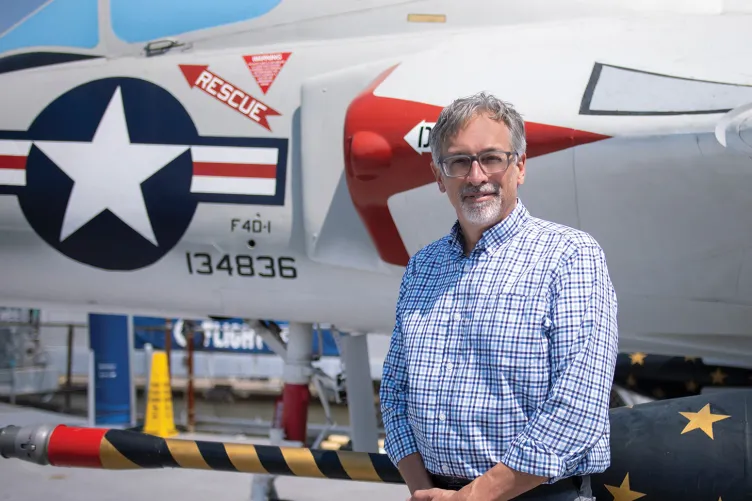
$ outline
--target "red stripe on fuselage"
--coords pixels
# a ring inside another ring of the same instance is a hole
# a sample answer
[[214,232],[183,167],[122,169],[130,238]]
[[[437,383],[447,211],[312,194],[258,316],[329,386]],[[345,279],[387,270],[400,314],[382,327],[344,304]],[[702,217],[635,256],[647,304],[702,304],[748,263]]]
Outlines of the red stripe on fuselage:
[[25,170],[27,157],[26,156],[6,155],[0,155],[0,169],[4,169]]
[[268,179],[272,179],[276,178],[276,165],[252,164],[237,164],[209,162],[193,162],[193,174],[203,176],[230,177],[264,178]]

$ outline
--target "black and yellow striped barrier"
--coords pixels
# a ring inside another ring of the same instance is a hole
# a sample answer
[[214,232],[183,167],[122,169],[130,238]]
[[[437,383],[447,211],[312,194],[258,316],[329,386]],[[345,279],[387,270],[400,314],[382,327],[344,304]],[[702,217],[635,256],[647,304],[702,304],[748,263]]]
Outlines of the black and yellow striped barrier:
[[[739,390],[648,403],[629,408],[615,408],[610,411],[612,464],[605,472],[591,477],[594,497],[605,500],[678,499],[683,501],[752,500],[752,390]],[[185,468],[399,484],[404,483],[399,472],[385,454],[256,445],[164,438],[124,430],[79,428],[60,425],[21,428],[13,426],[0,429],[0,456],[56,466],[114,469],[163,468]]]
[[403,483],[402,477],[386,455],[382,454],[286,447],[165,438],[127,430],[84,428],[59,425],[54,427],[6,428],[0,431],[0,453],[5,457],[16,457],[38,463],[56,466],[113,469],[168,468],[181,468],[321,478],[393,483]]

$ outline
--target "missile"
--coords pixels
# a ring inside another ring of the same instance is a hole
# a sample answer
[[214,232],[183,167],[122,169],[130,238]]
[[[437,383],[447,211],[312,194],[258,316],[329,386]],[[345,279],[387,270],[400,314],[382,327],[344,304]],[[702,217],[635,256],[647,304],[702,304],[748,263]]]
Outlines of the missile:
[[[605,500],[672,499],[691,501],[750,499],[752,490],[752,390],[743,389],[653,402],[610,410],[611,466],[604,472],[591,476],[594,497]],[[184,468],[400,484],[404,482],[399,472],[385,454],[325,450],[165,438],[127,430],[73,427],[62,425],[44,425],[27,427],[10,426],[0,429],[0,455],[5,458],[15,458],[41,465],[64,467],[116,469],[164,468]]]
[[752,370],[713,364],[705,364],[700,358],[666,356],[643,353],[618,354],[615,368],[614,383],[644,395],[662,399],[697,395],[706,387],[720,388],[727,387],[739,388],[752,386]]

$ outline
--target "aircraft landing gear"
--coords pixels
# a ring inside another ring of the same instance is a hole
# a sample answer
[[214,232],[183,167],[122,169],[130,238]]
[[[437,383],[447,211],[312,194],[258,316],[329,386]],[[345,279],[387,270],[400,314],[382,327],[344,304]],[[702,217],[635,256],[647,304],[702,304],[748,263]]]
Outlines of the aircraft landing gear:
[[345,368],[344,375],[340,375],[346,389],[346,400],[350,418],[351,428],[352,451],[379,453],[377,417],[373,381],[368,352],[367,335],[363,333],[353,332],[346,334],[341,334],[339,341],[340,352]]
[[[310,394],[309,387],[314,371],[311,363],[312,359],[313,325],[303,323],[290,323],[287,343],[282,339],[281,331],[277,325],[258,322],[253,326],[271,349],[285,361],[283,374],[284,386],[282,398],[270,432],[270,445],[305,448],[307,436],[307,419]],[[254,475],[252,479],[251,492],[251,501],[282,501],[279,497],[274,484],[276,477],[272,475]],[[278,412],[281,407],[281,416]]]
[[[313,324],[290,323],[287,343],[282,339],[281,330],[276,324],[256,321],[249,322],[270,348],[285,361],[283,377],[285,385],[282,397],[270,433],[270,445],[319,448],[329,429],[334,426],[329,407],[330,397],[337,403],[346,402],[350,416],[351,430],[351,451],[379,453],[377,416],[373,382],[368,354],[367,335],[360,333],[341,333],[333,325],[331,331],[337,345],[344,368],[343,372],[333,378],[312,366]],[[310,396],[309,387],[310,383],[314,384],[326,414],[327,426],[310,445],[306,444],[308,404]],[[277,477],[270,475],[253,475],[251,490],[251,501],[281,501],[274,484]]]

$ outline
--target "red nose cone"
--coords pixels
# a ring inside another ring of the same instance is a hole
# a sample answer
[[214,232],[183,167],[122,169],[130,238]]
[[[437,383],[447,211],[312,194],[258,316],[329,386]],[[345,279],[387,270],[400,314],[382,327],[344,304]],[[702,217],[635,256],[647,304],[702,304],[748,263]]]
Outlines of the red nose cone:
[[362,181],[373,180],[381,172],[388,170],[392,160],[392,149],[389,143],[383,136],[371,131],[358,131],[351,137],[349,165],[352,167],[353,175]]
[[[372,93],[389,75],[395,68],[391,68],[379,77],[352,102],[346,115],[344,144],[347,181],[352,200],[382,259],[389,264],[406,266],[409,256],[386,203],[392,195],[436,182],[430,166],[431,158],[427,139],[432,125],[441,113],[441,107],[415,102],[376,96]],[[531,158],[606,138],[602,135],[568,128],[530,122],[526,122],[527,156]]]

